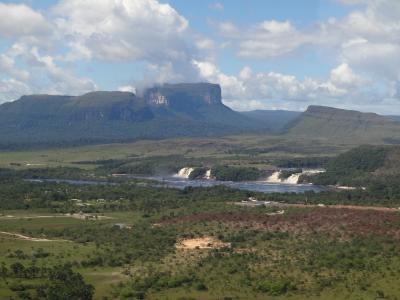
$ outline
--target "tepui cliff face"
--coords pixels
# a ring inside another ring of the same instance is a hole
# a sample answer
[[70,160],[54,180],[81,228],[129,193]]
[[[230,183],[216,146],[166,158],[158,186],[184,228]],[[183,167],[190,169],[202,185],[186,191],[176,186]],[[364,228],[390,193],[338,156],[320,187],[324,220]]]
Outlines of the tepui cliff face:
[[144,93],[144,98],[147,103],[153,106],[163,106],[175,108],[183,108],[188,106],[217,105],[222,105],[221,96],[221,89],[218,84],[204,83],[197,83],[193,84],[189,83],[183,83],[181,84],[165,84],[161,86],[147,89]]
[[32,145],[41,143],[56,144],[75,142],[82,143],[100,143],[130,140],[142,138],[160,138],[186,136],[211,136],[241,133],[247,131],[253,132],[259,129],[259,124],[224,105],[221,99],[221,89],[219,85],[208,83],[184,83],[180,84],[166,84],[147,89],[139,96],[129,92],[117,92],[97,91],[78,96],[34,95],[24,96],[15,101],[0,105],[0,148],[18,147],[22,144]]

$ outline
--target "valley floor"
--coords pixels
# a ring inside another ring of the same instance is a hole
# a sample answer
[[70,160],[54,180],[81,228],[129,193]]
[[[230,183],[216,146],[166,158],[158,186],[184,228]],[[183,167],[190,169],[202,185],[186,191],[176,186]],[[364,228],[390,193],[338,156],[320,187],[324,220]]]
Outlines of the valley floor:
[[[147,299],[288,299],[340,299],[374,299],[382,294],[388,299],[395,299],[399,293],[400,258],[397,253],[400,249],[400,214],[392,209],[347,207],[286,207],[284,215],[270,215],[276,208],[237,208],[227,203],[219,207],[218,211],[188,213],[177,217],[154,216],[147,220],[137,213],[105,212],[106,219],[91,220],[75,219],[57,214],[47,214],[45,219],[42,212],[8,211],[2,213],[15,217],[0,218],[1,263],[12,271],[12,265],[21,262],[26,270],[33,265],[41,268],[55,264],[72,263],[74,270],[83,275],[84,280],[95,287],[94,299],[132,299],[143,294]],[[4,299],[22,295],[14,286],[19,285],[21,290],[29,291],[35,284],[47,281],[40,278],[32,279],[26,274],[21,278],[10,273],[7,278],[0,279],[0,296]],[[134,246],[127,236],[133,236],[146,246],[142,250],[158,249],[147,254],[131,253],[138,258],[114,264],[113,259],[119,260],[130,253],[130,247]],[[127,224],[131,226],[118,229],[113,224]],[[150,234],[140,235],[139,228]],[[126,246],[118,246],[119,241],[125,241]]]
[[[234,170],[274,167],[278,164],[321,163],[353,146],[346,144],[336,145],[327,141],[317,141],[311,146],[308,141],[284,139],[280,137],[241,136],[198,140],[197,144],[191,139],[140,142],[121,145],[116,144],[73,148],[3,153],[0,162],[4,168],[0,169],[0,299],[51,299],[55,292],[59,299],[208,299],[365,299],[400,299],[400,207],[397,181],[370,181],[367,189],[296,193],[263,193],[234,189],[225,186],[173,189],[139,178],[111,176],[125,170],[152,171],[154,166],[161,167],[191,163],[205,166],[225,163]],[[373,172],[379,180],[389,178],[379,167],[386,162],[385,149],[360,149],[343,158],[342,168],[348,177],[366,178],[359,168],[372,165],[356,160],[355,171],[348,176],[349,162],[362,151],[379,162]],[[47,181],[42,178],[85,180],[81,185],[66,181]],[[250,199],[270,204],[263,206],[242,205]],[[331,180],[336,173],[329,172],[323,180]],[[389,156],[391,167],[397,155]]]

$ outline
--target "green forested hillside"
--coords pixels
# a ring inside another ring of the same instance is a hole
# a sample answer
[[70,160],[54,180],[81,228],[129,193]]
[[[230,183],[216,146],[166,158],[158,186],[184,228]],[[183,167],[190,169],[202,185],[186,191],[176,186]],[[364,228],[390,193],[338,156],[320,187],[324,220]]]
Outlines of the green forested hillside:
[[371,113],[364,113],[355,111],[319,106],[310,106],[302,115],[287,126],[287,134],[292,135],[310,137],[321,137],[339,140],[351,140],[357,143],[380,143],[385,142],[392,143],[396,143],[400,137],[400,124],[386,117]]

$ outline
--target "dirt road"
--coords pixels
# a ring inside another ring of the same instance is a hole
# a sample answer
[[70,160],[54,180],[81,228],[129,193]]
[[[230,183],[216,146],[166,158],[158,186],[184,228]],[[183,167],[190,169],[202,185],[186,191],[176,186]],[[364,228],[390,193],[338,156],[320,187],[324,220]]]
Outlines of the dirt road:
[[66,240],[56,239],[58,240],[53,239],[37,238],[35,238],[31,237],[16,233],[12,233],[8,232],[0,231],[0,234],[2,234],[14,237],[14,238],[31,241],[38,242],[57,242],[62,241],[64,242],[68,240]]

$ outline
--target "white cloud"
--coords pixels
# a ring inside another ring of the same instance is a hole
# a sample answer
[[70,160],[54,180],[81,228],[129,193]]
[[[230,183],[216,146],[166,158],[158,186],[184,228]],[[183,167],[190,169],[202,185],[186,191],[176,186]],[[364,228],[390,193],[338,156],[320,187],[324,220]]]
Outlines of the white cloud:
[[93,0],[82,1],[78,0],[63,0],[54,7],[53,12],[57,17],[56,22],[58,29],[67,37],[72,50],[68,57],[72,59],[81,58],[93,58],[106,61],[115,61],[131,59],[144,59],[157,62],[161,59],[176,59],[180,56],[186,56],[187,46],[183,37],[188,27],[188,21],[180,15],[168,4],[161,4],[154,0],[105,0],[101,1]]
[[302,80],[297,79],[295,76],[274,72],[254,72],[250,67],[246,66],[240,71],[238,75],[225,75],[215,64],[208,62],[195,61],[195,65],[198,67],[201,74],[205,79],[213,82],[217,82],[221,85],[224,102],[235,109],[242,110],[266,108],[303,108],[309,104],[313,103],[324,104],[328,105],[333,103],[347,105],[346,100],[355,95],[360,96],[362,92],[361,89],[366,80],[357,74],[346,64],[342,64],[331,70],[330,76],[325,81],[309,78]]
[[268,58],[278,56],[289,53],[295,50],[310,39],[308,36],[296,30],[293,26],[290,21],[281,22],[274,20],[267,20],[247,28],[238,29],[233,23],[227,22],[222,22],[217,24],[217,28],[222,37],[230,39],[237,48],[237,53],[240,57],[261,58]]
[[360,76],[355,74],[348,64],[344,63],[342,63],[342,64],[332,70],[331,69],[330,79],[331,83],[336,86],[339,87],[346,89],[348,89],[355,88],[367,82]]
[[[293,77],[273,72],[262,72],[255,74],[246,69],[237,78],[241,78],[248,96],[255,91],[263,91],[257,93],[267,98],[295,99],[307,99],[333,99],[347,106],[350,102],[367,104],[373,101],[378,104],[392,97],[399,97],[398,88],[400,84],[400,1],[394,0],[380,0],[376,1],[358,0],[341,0],[347,4],[360,4],[357,9],[341,19],[330,18],[304,29],[296,29],[290,21],[266,20],[255,25],[239,28],[234,23],[226,22],[217,24],[217,28],[221,37],[227,40],[234,46],[239,57],[254,59],[275,59],[290,53],[294,55],[300,48],[329,54],[328,59],[336,58],[337,67],[332,69],[328,78],[324,80],[310,78],[300,81]],[[245,83],[249,77],[253,82],[251,92]],[[253,99],[255,95],[251,95],[249,99]]]
[[125,92],[130,92],[136,94],[136,88],[133,86],[129,85],[126,85],[118,87],[118,91]]
[[30,63],[43,72],[50,80],[52,84],[51,88],[47,90],[48,93],[55,94],[75,94],[77,95],[98,89],[96,85],[91,79],[83,77],[79,78],[70,73],[68,70],[61,68],[54,63],[54,58],[48,55],[40,55],[38,48],[32,48],[30,52]]
[[25,5],[21,4],[8,4],[0,3],[0,36],[13,39],[17,37],[25,37],[41,35],[48,35],[51,31],[51,27],[50,25],[41,14],[33,10],[29,7]]
[[15,62],[14,58],[9,56],[9,55],[4,54],[0,54],[0,75],[7,76],[7,75],[11,77],[18,79],[16,80],[21,80],[25,81],[29,79],[30,75],[28,71],[19,69],[15,66]]
[[[187,19],[179,14],[171,5],[161,3],[156,0],[60,0],[51,10],[42,13],[22,4],[0,4],[0,37],[10,45],[0,56],[0,101],[15,99],[19,93],[35,92],[77,94],[98,88],[95,82],[86,76],[76,75],[74,69],[81,64],[98,62],[110,64],[135,61],[143,63],[143,81],[120,85],[119,90],[131,90],[155,83],[205,80],[221,83],[224,100],[236,108],[245,109],[266,107],[283,108],[303,107],[309,103],[355,105],[393,104],[400,99],[400,0],[337,0],[347,4],[357,4],[352,12],[340,19],[331,18],[311,25],[307,28],[297,28],[291,21],[265,20],[252,25],[242,26],[229,21],[214,23],[218,35],[204,36],[191,30]],[[254,71],[251,66],[255,59],[279,59],[288,54],[295,56],[299,49],[328,54],[335,65],[329,73],[319,78],[309,78],[299,79],[292,75],[270,70]],[[240,60],[249,64],[236,74],[227,74],[218,67],[219,50],[231,46]],[[218,1],[209,8],[224,9]]]
[[16,99],[20,96],[26,94],[30,94],[31,90],[29,86],[25,84],[24,83],[14,79],[6,79],[4,80],[0,80],[0,103],[8,101],[11,99]]
[[[147,63],[147,68],[141,85],[167,81],[196,80],[199,75],[191,62],[198,51],[212,51],[214,47],[213,40],[197,35],[192,36],[188,29],[188,21],[167,4],[162,4],[155,0],[85,0],[61,0],[47,13],[47,19],[41,14],[25,5],[0,4],[0,35],[9,38],[10,48],[0,56],[0,76],[8,80],[20,81],[31,87],[32,92],[60,93],[77,94],[98,88],[90,78],[76,76],[72,68],[66,66],[74,67],[79,60],[90,63],[97,60],[112,63],[116,61],[143,61]],[[14,100],[9,96],[5,96],[1,99]],[[34,77],[29,76],[34,73]]]
[[157,83],[183,81],[194,81],[198,80],[198,74],[192,63],[192,59],[206,55],[215,48],[214,42],[210,39],[192,33],[189,29],[188,21],[168,4],[162,4],[155,0],[105,0],[101,1],[91,0],[82,1],[78,0],[62,0],[53,8],[53,12],[56,17],[55,21],[59,34],[62,34],[67,42],[69,50],[63,59],[73,62],[77,60],[100,61],[109,63],[129,61],[144,61],[146,65],[142,81],[134,84],[141,87]]
[[280,22],[273,20],[269,20],[271,21],[265,21],[261,23],[257,26],[259,30],[263,30],[271,34],[279,34],[293,32],[294,28],[293,27],[289,21]]

